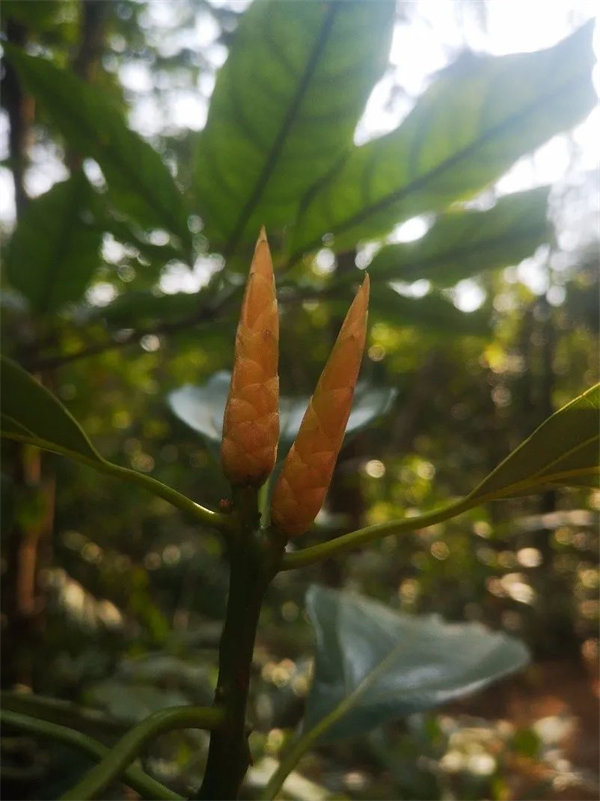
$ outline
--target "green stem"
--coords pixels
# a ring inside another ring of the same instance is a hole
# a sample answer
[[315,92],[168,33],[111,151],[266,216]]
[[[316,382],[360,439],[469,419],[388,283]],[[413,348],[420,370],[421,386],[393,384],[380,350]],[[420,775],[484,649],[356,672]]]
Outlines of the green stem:
[[213,707],[201,707],[181,706],[157,711],[126,733],[108,753],[101,763],[87,773],[79,783],[62,796],[63,801],[85,801],[89,799],[98,798],[107,787],[118,778],[127,766],[136,759],[143,747],[151,740],[162,733],[176,729],[190,728],[215,729],[223,723],[223,711]]
[[281,563],[281,570],[288,570],[306,566],[340,554],[352,549],[360,547],[377,539],[392,535],[408,532],[427,527],[458,515],[469,509],[479,505],[484,501],[480,498],[472,499],[467,497],[445,507],[422,515],[374,525],[348,533],[318,545],[285,554]]
[[392,651],[378,666],[359,682],[352,692],[348,695],[327,715],[322,719],[311,729],[303,734],[293,745],[282,760],[261,794],[261,799],[273,799],[289,774],[294,768],[302,756],[314,745],[324,732],[336,723],[355,707],[357,701],[389,667],[393,660],[395,655]]
[[109,462],[105,462],[107,468],[105,472],[138,484],[154,494],[159,496],[174,506],[180,509],[205,524],[222,531],[227,531],[231,524],[229,516],[209,509],[193,501],[189,498],[150,476]]
[[[0,713],[0,719],[2,723],[40,737],[65,743],[81,750],[96,759],[103,760],[109,752],[109,748],[96,740],[73,729],[53,723],[8,710],[4,709]],[[130,766],[124,770],[124,777],[127,783],[145,799],[169,799],[178,800],[183,798],[149,776],[137,766]]]
[[219,651],[219,674],[214,703],[222,708],[225,716],[224,725],[211,735],[206,771],[203,784],[198,797],[202,799],[236,799],[250,760],[247,738],[246,713],[251,668],[257,625],[265,592],[279,565],[283,544],[269,539],[265,531],[259,528],[259,519],[257,491],[251,488],[234,489],[234,502],[237,530],[231,533],[229,541],[230,580],[227,610]]

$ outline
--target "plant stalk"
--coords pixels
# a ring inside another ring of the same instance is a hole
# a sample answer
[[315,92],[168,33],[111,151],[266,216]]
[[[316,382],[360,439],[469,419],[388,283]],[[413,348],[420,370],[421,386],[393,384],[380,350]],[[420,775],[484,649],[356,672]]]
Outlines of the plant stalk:
[[267,533],[259,527],[258,496],[256,489],[244,487],[234,490],[234,505],[239,525],[229,538],[230,582],[226,617],[219,650],[219,674],[214,704],[224,712],[223,726],[212,732],[204,781],[197,798],[202,799],[235,799],[251,760],[247,739],[249,733],[246,721],[246,710],[255,637],[264,595],[269,584],[278,569],[283,550],[283,543],[269,539]]

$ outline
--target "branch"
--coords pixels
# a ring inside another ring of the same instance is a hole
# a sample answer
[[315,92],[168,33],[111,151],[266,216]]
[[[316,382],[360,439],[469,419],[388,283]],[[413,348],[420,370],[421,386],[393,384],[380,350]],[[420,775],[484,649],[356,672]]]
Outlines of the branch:
[[215,707],[202,707],[180,706],[157,711],[126,733],[106,755],[100,764],[87,773],[79,783],[62,796],[63,801],[83,801],[99,797],[105,789],[123,773],[131,762],[135,759],[146,744],[160,734],[171,730],[188,728],[217,729],[223,722],[223,712]]
[[423,515],[388,522],[374,525],[348,533],[321,544],[285,554],[281,564],[281,570],[288,570],[306,566],[341,554],[349,550],[363,546],[377,539],[428,527],[437,523],[456,516],[484,502],[485,498],[470,499],[464,498],[450,505]]

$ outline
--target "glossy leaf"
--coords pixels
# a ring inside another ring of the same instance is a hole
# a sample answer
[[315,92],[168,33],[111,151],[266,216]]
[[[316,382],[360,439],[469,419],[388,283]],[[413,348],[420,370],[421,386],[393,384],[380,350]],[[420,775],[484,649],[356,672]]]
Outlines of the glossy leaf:
[[128,128],[119,108],[110,101],[103,92],[81,80],[71,72],[60,69],[47,59],[30,56],[13,47],[6,47],[8,56],[26,87],[43,109],[47,117],[58,129],[71,147],[81,155],[95,159],[101,167],[109,188],[111,202],[122,212],[131,217],[144,227],[166,229],[179,237],[187,252],[192,246],[183,199],[166,165],[156,151],[136,133]]
[[536,492],[545,487],[574,486],[588,486],[597,487],[600,475],[600,384],[597,384],[559,410],[545,421],[516,449],[468,496],[468,500],[495,499]]
[[373,323],[384,322],[394,326],[411,326],[420,329],[425,333],[435,333],[447,336],[468,334],[477,335],[486,335],[489,331],[489,315],[483,310],[478,310],[468,313],[463,312],[456,308],[451,301],[439,293],[434,291],[420,298],[408,297],[401,294],[389,284],[374,284],[371,293],[371,319]]
[[[170,393],[168,397],[169,406],[177,417],[193,429],[202,435],[214,454],[218,454],[218,446],[221,440],[223,416],[231,375],[228,371],[218,371],[202,386],[186,385]],[[353,406],[346,430],[346,436],[357,432],[388,411],[397,391],[391,388],[378,388],[359,382],[356,389]],[[284,458],[296,436],[308,402],[308,397],[300,397],[292,398],[281,395],[279,404],[280,420],[280,434],[278,454],[278,460]]]
[[470,197],[496,179],[518,158],[530,152],[554,135],[573,126],[593,108],[596,98],[591,79],[594,58],[591,42],[593,24],[589,23],[552,48],[538,52],[497,57],[467,54],[437,77],[399,128],[352,151],[332,176],[307,198],[292,237],[292,259],[320,246],[324,234],[333,234],[332,248],[339,251],[352,248],[358,241],[381,236],[402,220],[426,211],[442,210],[452,202]]
[[293,220],[302,195],[310,185],[325,174],[352,143],[353,132],[372,88],[385,67],[393,26],[395,3],[389,0],[372,3],[336,2],[281,2],[277,0],[256,0],[242,18],[227,61],[218,75],[205,129],[199,139],[195,163],[195,182],[206,233],[212,243],[231,253],[240,241],[254,241],[262,223],[270,233]]
[[369,266],[372,281],[387,280],[414,281],[424,277],[440,287],[449,287],[464,279],[486,270],[517,264],[534,253],[538,246],[550,240],[551,228],[547,219],[548,187],[543,187],[502,197],[489,211],[464,210],[448,212],[440,216],[423,238],[413,242],[384,246],[375,256]]
[[32,310],[40,313],[57,311],[66,303],[76,301],[80,299],[99,264],[102,233],[90,227],[89,204],[93,190],[82,173],[76,173],[67,180],[56,184],[47,192],[31,200],[19,221],[10,242],[6,264],[6,273],[10,283],[26,297]]
[[431,708],[480,689],[527,664],[530,655],[523,644],[505,634],[488,630],[478,623],[446,623],[435,615],[408,615],[393,611],[381,604],[357,595],[326,589],[312,585],[307,594],[307,610],[316,635],[316,657],[313,682],[307,703],[304,731],[309,731],[329,716],[331,725],[324,729],[319,740],[325,742],[361,734],[382,723],[416,712]]

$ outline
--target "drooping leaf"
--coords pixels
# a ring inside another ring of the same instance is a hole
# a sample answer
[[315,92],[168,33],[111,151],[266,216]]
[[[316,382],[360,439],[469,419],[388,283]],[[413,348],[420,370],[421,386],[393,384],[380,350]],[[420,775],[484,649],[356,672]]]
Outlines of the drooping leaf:
[[487,270],[516,264],[532,254],[537,247],[550,239],[551,231],[547,216],[548,187],[543,187],[502,197],[490,210],[482,211],[469,210],[453,211],[441,215],[424,237],[414,242],[384,246],[375,256],[369,266],[369,272],[373,281],[389,280],[414,281],[424,277],[440,287],[449,287],[461,280]]
[[46,193],[30,201],[12,236],[6,262],[6,273],[10,283],[26,297],[33,311],[42,313],[56,311],[66,303],[79,300],[98,266],[100,257],[101,232],[90,227],[89,203],[93,190],[83,174],[79,171],[65,181],[56,184]]
[[438,292],[433,291],[420,298],[408,297],[401,294],[390,284],[374,284],[371,293],[371,319],[373,323],[384,322],[394,326],[413,326],[428,333],[432,332],[446,336],[469,334],[476,335],[484,335],[489,332],[489,316],[485,311],[480,309],[467,313],[461,311],[448,299]]
[[322,176],[352,143],[352,135],[372,87],[385,66],[393,25],[395,3],[390,0],[368,3],[326,1],[299,3],[257,0],[242,17],[227,61],[219,73],[211,102],[206,127],[200,137],[195,162],[195,182],[206,233],[213,244],[223,246],[228,254],[243,240],[254,241],[262,223],[268,231],[292,220],[304,191]]
[[1,436],[21,440],[58,453],[71,455],[91,464],[104,462],[77,422],[57,398],[18,365],[3,356],[0,360],[0,383],[2,387]]
[[588,486],[597,487],[600,475],[600,383],[567,404],[547,419],[490,474],[467,498],[474,500],[487,500],[537,492],[546,487],[575,486]]
[[101,167],[107,182],[112,203],[122,212],[136,220],[143,227],[164,229],[178,236],[187,254],[191,248],[191,239],[187,224],[187,212],[181,195],[168,168],[156,151],[137,134],[128,128],[121,112],[102,92],[78,78],[75,74],[57,67],[49,60],[28,55],[13,47],[4,45],[11,62],[29,91],[44,110],[47,117],[58,129],[72,148],[81,155],[95,159]]
[[[168,402],[171,409],[178,418],[202,435],[211,451],[217,455],[221,441],[223,417],[231,376],[230,371],[219,371],[209,378],[203,386],[186,385],[170,393],[168,397]],[[355,392],[353,406],[346,430],[346,436],[357,432],[387,412],[396,394],[396,389],[390,388],[372,387],[360,381]],[[308,402],[308,397],[298,397],[292,398],[281,395],[279,404],[280,424],[280,436],[277,460],[284,458],[296,436]]]
[[399,128],[352,151],[332,176],[307,197],[292,235],[291,258],[295,261],[302,253],[319,247],[324,234],[333,234],[332,248],[338,251],[352,248],[359,240],[380,237],[402,220],[426,211],[441,210],[454,201],[468,198],[497,178],[516,160],[542,144],[552,136],[573,126],[593,108],[596,98],[591,79],[594,58],[591,42],[593,24],[589,23],[552,48],[537,52],[498,57],[468,54],[452,65],[437,77]]
[[217,514],[195,503],[190,499],[150,476],[105,460],[96,450],[76,420],[52,393],[14,362],[2,356],[0,360],[0,383],[2,387],[2,407],[0,417],[0,437],[16,440],[62,455],[83,463],[103,473],[118,476],[121,480],[144,486],[147,490],[210,525],[219,525]]
[[530,655],[523,644],[505,634],[488,630],[478,623],[449,624],[432,615],[413,616],[393,611],[381,604],[357,595],[326,589],[313,585],[306,594],[307,610],[316,635],[316,658],[313,682],[307,703],[304,730],[308,731],[331,715],[331,724],[320,734],[320,743],[359,735],[380,724],[416,712],[431,708],[480,689],[527,664]]

